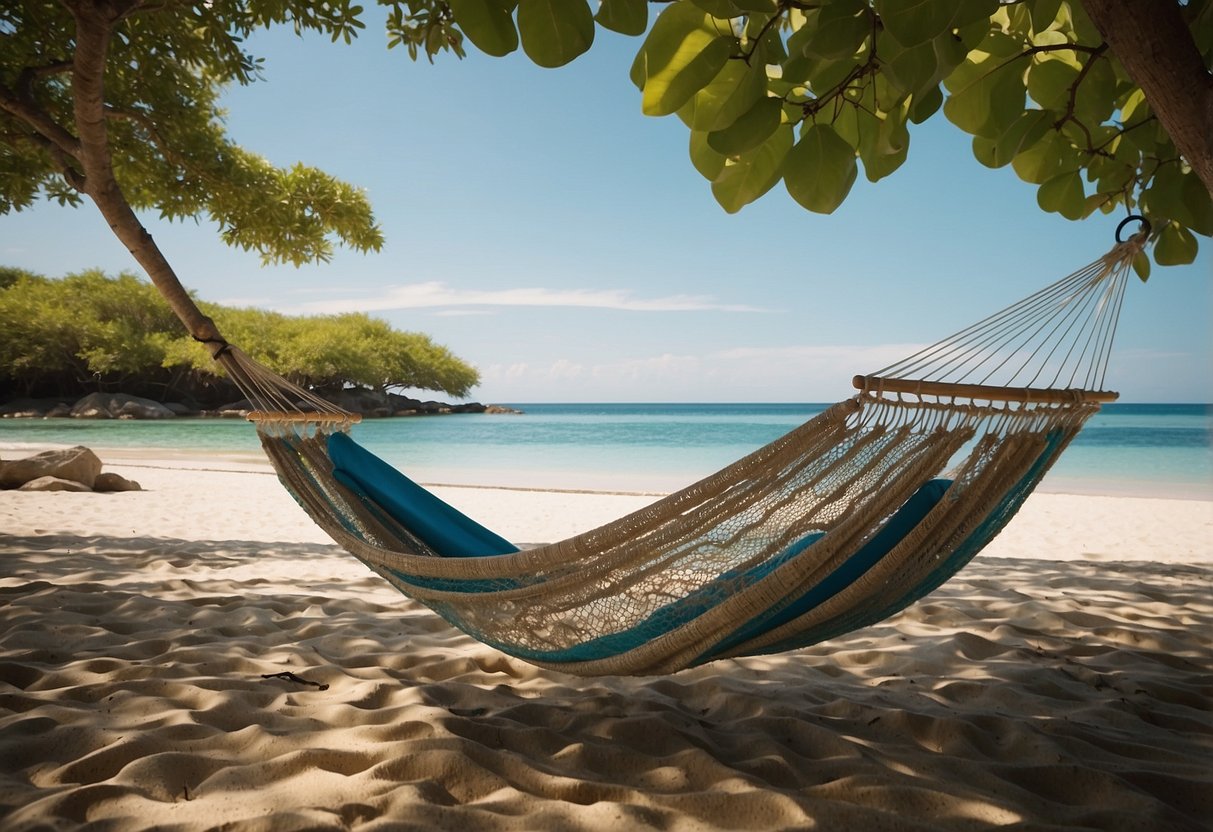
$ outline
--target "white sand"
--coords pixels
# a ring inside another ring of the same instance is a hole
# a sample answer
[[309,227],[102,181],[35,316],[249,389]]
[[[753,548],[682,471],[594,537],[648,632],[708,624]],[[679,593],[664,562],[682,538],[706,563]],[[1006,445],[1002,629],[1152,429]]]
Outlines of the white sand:
[[[602,829],[1208,829],[1213,821],[1213,502],[1035,494],[1004,534],[953,581],[893,619],[826,644],[778,656],[719,662],[669,677],[581,679],[541,670],[478,645],[390,588],[317,531],[263,466],[222,459],[112,459],[106,469],[141,481],[146,492],[110,495],[0,492],[0,829],[76,828],[404,829],[525,830]],[[439,494],[512,540],[534,543],[567,537],[643,505],[651,497],[443,487]],[[263,675],[287,671],[328,688]]]

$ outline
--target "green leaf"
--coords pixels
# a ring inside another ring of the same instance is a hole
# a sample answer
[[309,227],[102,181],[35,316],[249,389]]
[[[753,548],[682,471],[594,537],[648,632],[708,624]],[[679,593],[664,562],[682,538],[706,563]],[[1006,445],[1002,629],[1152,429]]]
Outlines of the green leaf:
[[1022,180],[1035,184],[1042,184],[1065,170],[1071,170],[1077,167],[1074,149],[1056,131],[1047,133],[1039,142],[1016,155],[1012,161],[1012,166],[1016,173]]
[[904,47],[913,47],[943,36],[950,36],[952,30],[980,24],[988,28],[988,20],[998,9],[998,0],[876,0],[875,7],[886,30]]
[[1023,78],[1023,65],[1018,61],[1005,62],[1002,58],[990,57],[979,66],[985,71],[978,71],[976,79],[952,93],[942,107],[947,118],[967,133],[993,139],[1003,133],[1024,110],[1026,90]]
[[721,174],[728,158],[710,147],[707,140],[708,133],[704,131],[690,130],[689,153],[694,168],[705,178],[710,181],[715,181]]
[[589,49],[593,42],[595,30],[593,14],[586,0],[519,0],[518,11],[518,27],[524,52],[539,66],[553,68],[565,65]]
[[909,116],[912,123],[919,124],[923,122],[939,110],[945,100],[940,86],[934,86],[923,93],[915,94],[910,107]]
[[788,154],[784,172],[785,187],[794,200],[807,209],[819,213],[832,213],[847,196],[857,176],[857,165],[855,148],[840,136],[829,124],[813,123],[803,132],[800,139]]
[[697,6],[705,12],[714,17],[723,20],[727,20],[741,15],[741,11],[732,0],[690,0]]
[[707,143],[715,151],[730,156],[744,153],[764,143],[779,128],[782,118],[782,100],[772,97],[767,97],[760,100],[748,111],[723,130],[710,132],[707,137]]
[[821,9],[813,35],[805,47],[806,55],[829,59],[842,59],[852,57],[872,33],[872,21],[867,3],[863,0],[836,0]]
[[1198,243],[1190,231],[1177,223],[1173,222],[1166,225],[1160,233],[1154,248],[1154,261],[1162,266],[1173,265],[1182,265],[1194,262],[1198,249]]
[[712,192],[719,204],[729,213],[735,213],[770,190],[779,179],[786,159],[793,143],[793,130],[789,125],[779,129],[762,145],[734,160],[728,161],[719,176],[713,181]]
[[666,9],[656,20],[637,57],[638,68],[633,66],[633,81],[639,74],[642,79],[642,111],[648,115],[666,115],[675,112],[718,75],[733,52],[737,40],[727,33],[729,28],[685,0],[679,0]]
[[1086,202],[1081,176],[1078,171],[1070,171],[1053,177],[1040,186],[1037,196],[1038,205],[1046,211],[1059,213],[1068,219],[1077,220],[1083,216]]
[[775,0],[733,0],[734,4],[744,12],[765,13],[771,13],[777,10]]
[[1030,0],[1029,8],[1033,30],[1037,32],[1042,32],[1050,28],[1057,19],[1061,4],[1061,0]]
[[1075,99],[1075,115],[1091,126],[1102,124],[1112,117],[1115,105],[1117,81],[1110,62],[1102,56],[1092,56],[1085,75],[1077,87]]
[[1051,60],[1045,60],[1030,66],[1027,76],[1027,93],[1041,108],[1064,110],[1068,104],[1071,88],[1078,78],[1079,70],[1066,62]]
[[1173,162],[1158,167],[1152,180],[1143,194],[1142,199],[1151,216],[1176,221],[1186,227],[1205,235],[1213,234],[1213,207],[1209,194],[1193,171],[1182,169],[1179,162]]
[[767,80],[764,66],[757,62],[751,66],[740,60],[728,60],[716,76],[693,96],[677,113],[694,130],[712,131],[726,128],[747,112],[762,98],[766,96]]
[[908,93],[915,94],[938,82],[936,75],[938,65],[936,53],[933,44],[927,43],[904,49],[899,47],[890,55],[884,45],[885,38],[883,34],[878,48],[878,53],[886,56],[883,72],[890,81]]
[[518,34],[509,8],[504,0],[450,0],[449,5],[459,27],[478,49],[492,56],[501,57],[517,49],[519,42]]
[[[989,167],[996,168],[1010,164],[1015,157],[1038,142],[1046,135],[1055,117],[1050,112],[1042,110],[1026,110],[1001,134],[994,138],[975,137],[974,144],[975,154],[981,162]],[[978,153],[978,147],[984,148],[982,153]]]
[[1143,251],[1139,251],[1134,256],[1132,263],[1134,271],[1143,283],[1147,282],[1150,276],[1151,268],[1151,264],[1148,255]]
[[595,17],[598,23],[608,29],[625,35],[636,36],[644,34],[648,24],[648,0],[603,0]]

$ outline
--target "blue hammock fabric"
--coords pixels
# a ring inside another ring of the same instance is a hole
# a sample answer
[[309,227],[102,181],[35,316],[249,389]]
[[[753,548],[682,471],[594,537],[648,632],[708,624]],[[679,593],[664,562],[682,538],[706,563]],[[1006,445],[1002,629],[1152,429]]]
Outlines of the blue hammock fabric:
[[335,479],[362,497],[369,498],[439,555],[446,557],[478,557],[518,552],[517,547],[440,499],[358,444],[345,433],[335,433],[328,437],[327,448]]

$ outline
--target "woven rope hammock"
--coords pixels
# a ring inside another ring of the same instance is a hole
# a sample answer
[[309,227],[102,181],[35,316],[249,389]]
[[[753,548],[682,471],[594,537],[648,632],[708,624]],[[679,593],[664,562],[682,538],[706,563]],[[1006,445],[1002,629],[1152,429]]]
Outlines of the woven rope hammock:
[[346,433],[357,418],[293,385],[226,345],[217,356],[258,410],[251,416],[280,479],[305,510],[338,543],[406,594],[481,642],[535,664],[577,674],[662,674],[725,657],[770,653],[816,643],[882,620],[927,594],[957,572],[1002,529],[1089,417],[1118,394],[1103,391],[1105,371],[1132,259],[1146,244],[1148,228],[1139,231],[1094,263],[965,330],[877,373],[854,377],[857,394],[739,461],[628,516],[561,542],[522,551],[465,517],[356,445]]

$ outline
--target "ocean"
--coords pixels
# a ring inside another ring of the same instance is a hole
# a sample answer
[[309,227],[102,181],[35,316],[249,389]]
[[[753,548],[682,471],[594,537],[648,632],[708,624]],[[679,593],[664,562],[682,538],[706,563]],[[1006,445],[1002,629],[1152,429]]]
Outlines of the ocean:
[[[418,481],[433,484],[496,485],[602,491],[667,492],[693,482],[774,439],[826,408],[824,404],[509,404],[523,415],[472,414],[369,420],[353,428],[356,440]],[[1042,483],[1041,490],[1072,493],[1213,499],[1213,406],[1201,404],[1116,404],[1106,406],[1085,428]],[[113,421],[0,419],[0,447],[17,448],[32,444],[83,444],[91,447],[203,452],[216,458],[259,458],[260,450],[252,427],[240,420],[186,419],[159,421]]]

